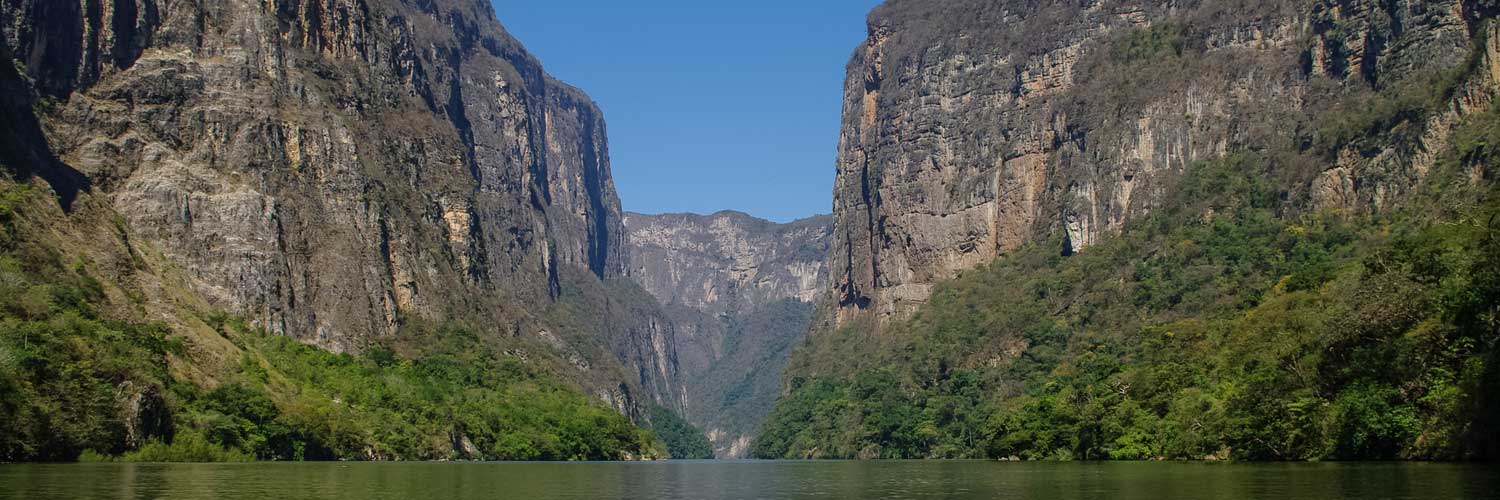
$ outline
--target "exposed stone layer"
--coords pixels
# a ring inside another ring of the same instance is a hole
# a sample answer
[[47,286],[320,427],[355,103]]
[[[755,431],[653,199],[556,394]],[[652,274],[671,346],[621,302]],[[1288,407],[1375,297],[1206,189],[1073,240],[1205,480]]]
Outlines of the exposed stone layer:
[[[1189,164],[1239,150],[1314,150],[1301,142],[1326,139],[1320,119],[1351,96],[1393,91],[1407,75],[1439,75],[1466,64],[1472,39],[1495,45],[1494,7],[1485,2],[1456,0],[1375,2],[1360,0],[1233,2],[890,0],[869,14],[869,36],[848,65],[834,199],[834,231],[829,298],[835,305],[828,327],[866,321],[875,326],[907,314],[926,300],[935,284],[1029,241],[1051,237],[1063,238],[1066,253],[1079,251],[1154,208],[1170,181]],[[1496,69],[1484,67],[1477,78],[1453,90],[1450,107],[1429,120],[1419,140],[1371,148],[1336,143],[1338,161],[1325,162],[1315,154],[1281,160],[1289,197],[1331,209],[1377,210],[1424,175],[1458,118],[1495,101]]]
[[818,216],[781,225],[741,213],[726,211],[706,216],[690,214],[647,215],[627,213],[625,219],[629,255],[628,276],[662,302],[673,319],[677,352],[687,392],[687,418],[706,431],[720,458],[740,458],[746,455],[752,432],[770,410],[778,388],[781,368],[808,327],[814,301],[827,284],[826,257],[831,236],[831,216]]
[[[376,340],[393,338],[412,319],[470,324],[494,336],[522,336],[541,342],[553,326],[542,315],[570,285],[563,270],[577,268],[596,282],[624,275],[623,219],[612,181],[603,115],[585,94],[555,80],[500,26],[490,3],[483,0],[6,0],[0,8],[5,48],[40,97],[39,119],[51,156],[83,176],[87,190],[109,198],[133,237],[160,249],[212,305],[248,316],[259,326],[337,351],[357,351]],[[625,382],[646,389],[657,403],[681,410],[675,356],[659,347],[671,345],[672,329],[645,327],[589,332],[624,357],[591,361],[624,366]],[[585,380],[601,393],[620,392],[616,407],[636,412],[621,379]]]
[[630,254],[629,275],[662,303],[680,303],[712,315],[746,311],[777,300],[794,299],[805,302],[813,302],[826,283],[826,256],[831,217],[819,216],[780,225],[731,210],[707,216],[684,214],[649,215],[628,213],[625,218]]

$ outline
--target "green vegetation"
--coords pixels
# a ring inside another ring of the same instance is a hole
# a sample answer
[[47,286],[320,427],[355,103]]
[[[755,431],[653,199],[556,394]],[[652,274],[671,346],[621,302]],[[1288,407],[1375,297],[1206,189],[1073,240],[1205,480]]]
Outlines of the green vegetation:
[[228,448],[221,444],[212,442],[200,433],[191,430],[175,434],[170,443],[159,440],[150,441],[140,448],[117,456],[104,455],[92,450],[85,450],[77,460],[83,462],[182,462],[197,463],[220,462],[249,462],[257,460],[255,455],[238,449]]
[[121,398],[138,399],[145,410],[152,407],[149,387],[161,387],[168,378],[165,357],[171,352],[181,352],[181,345],[167,339],[164,329],[157,325],[127,323],[101,318],[89,304],[103,299],[102,285],[80,271],[81,266],[69,264],[54,250],[22,236],[17,227],[22,207],[40,195],[28,186],[7,185],[0,193],[0,462],[20,459],[61,460],[74,459],[83,448],[109,453],[125,452],[132,434],[159,434],[169,431],[166,424],[146,412],[133,430],[119,416]]
[[[1358,459],[1492,459],[1500,456],[1500,348],[1500,191],[1494,185],[1500,140],[1500,109],[1472,113],[1450,136],[1431,171],[1413,175],[1396,166],[1419,155],[1430,121],[1450,111],[1483,65],[1487,40],[1478,35],[1467,59],[1446,70],[1366,78],[1371,88],[1313,81],[1306,117],[1266,117],[1279,131],[1250,131],[1246,151],[1188,169],[1149,213],[1088,250],[1066,258],[1059,240],[1033,243],[942,285],[914,316],[874,332],[860,324],[811,335],[789,365],[787,389],[752,448],[759,457],[916,458],[1353,460]],[[1081,69],[1071,122],[1109,123],[1134,117],[1161,88],[1196,68],[1185,54],[1203,45],[1194,21],[1182,28],[1164,24],[1121,34]],[[1352,181],[1392,185],[1351,213],[1320,212],[1309,200],[1316,176],[1349,157],[1370,163]],[[1212,64],[1231,67],[1237,60],[1226,54]]]
[[[120,417],[120,397],[136,397],[131,392],[141,386],[160,386],[167,378],[165,354],[181,346],[168,341],[162,328],[152,325],[123,323],[99,318],[86,304],[100,296],[99,285],[91,279],[61,268],[55,260],[31,260],[12,255],[0,256],[0,459],[68,460],[85,448],[114,453],[125,451],[130,431]],[[55,278],[39,283],[27,279],[30,269]],[[158,421],[141,432],[164,432]]]
[[261,334],[230,321],[219,323],[230,339],[242,343],[247,350],[238,379],[203,393],[194,386],[177,386],[182,399],[190,402],[188,422],[205,432],[211,442],[251,452],[262,460],[343,459],[607,460],[658,455],[659,442],[611,409],[530,370],[512,358],[500,358],[482,348],[483,342],[467,328],[443,327],[434,336],[443,342],[417,360],[406,360],[381,347],[372,348],[363,357],[335,354],[284,337]]
[[1351,98],[1344,99],[1322,116],[1317,125],[1317,145],[1322,152],[1331,157],[1343,148],[1352,146],[1367,153],[1376,153],[1387,147],[1409,148],[1421,137],[1425,120],[1453,100],[1455,94],[1484,61],[1485,47],[1488,42],[1488,31],[1480,30],[1471,42],[1470,56],[1461,64],[1441,72],[1410,75],[1383,88],[1365,91]]
[[1110,48],[1112,58],[1119,63],[1128,63],[1152,60],[1170,55],[1174,57],[1183,55],[1189,40],[1182,25],[1163,24],[1134,30],[1114,42]]
[[674,413],[658,406],[653,406],[651,414],[651,431],[664,442],[670,458],[677,459],[710,459],[714,457],[714,449],[702,431],[688,423]]
[[[794,361],[789,391],[765,425],[752,453],[760,457],[1116,459],[1464,459],[1500,457],[1500,400],[1500,196],[1484,184],[1436,181],[1464,176],[1443,174],[1403,208],[1377,217],[1297,212],[1269,182],[1272,160],[1250,153],[1195,167],[1183,177],[1162,209],[1130,225],[1123,233],[1073,257],[1061,257],[1060,241],[1033,244],[944,285],[914,317],[874,336],[849,328],[813,337]],[[1458,133],[1442,170],[1452,173],[1478,168],[1491,179],[1500,112],[1480,114]]]
[[360,356],[333,353],[248,327],[239,319],[217,314],[203,320],[232,346],[239,359],[207,381],[188,379],[199,349],[171,335],[166,325],[116,319],[111,314],[138,317],[130,308],[112,307],[106,287],[58,250],[38,221],[26,219],[38,204],[56,202],[21,186],[4,181],[0,203],[0,420],[0,461],[44,460],[196,461],[374,459],[602,460],[662,457],[662,443],[621,415],[534,368],[490,351],[472,331],[452,325],[402,333],[432,339],[421,355],[408,360],[379,345]]
[[794,347],[806,333],[813,311],[813,305],[794,299],[786,299],[762,305],[750,311],[727,314],[714,319],[721,322],[725,332],[722,357],[700,376],[689,396],[694,399],[692,406],[703,410],[704,425],[734,436],[753,435],[764,418],[771,412],[778,394],[781,375]]

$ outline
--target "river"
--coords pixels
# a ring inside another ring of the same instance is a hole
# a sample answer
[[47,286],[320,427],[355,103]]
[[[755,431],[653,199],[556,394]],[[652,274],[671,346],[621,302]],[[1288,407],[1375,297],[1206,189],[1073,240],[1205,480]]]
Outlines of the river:
[[1163,500],[1192,499],[1239,500],[1262,499],[1297,500],[1500,499],[1500,467],[1485,465],[1405,463],[1336,464],[1156,463],[1015,463],[975,461],[821,462],[775,461],[688,461],[647,463],[319,463],[185,464],[0,464],[0,498],[36,500],[65,499],[237,500],[318,499],[705,499],[1058,499]]

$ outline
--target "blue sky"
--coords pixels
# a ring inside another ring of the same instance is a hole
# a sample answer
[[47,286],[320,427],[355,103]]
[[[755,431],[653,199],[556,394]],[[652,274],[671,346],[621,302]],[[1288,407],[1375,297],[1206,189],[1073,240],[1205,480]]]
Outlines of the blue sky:
[[495,1],[499,21],[532,52],[552,75],[588,92],[603,109],[608,125],[614,176],[625,210],[648,213],[738,210],[773,220],[785,221],[830,211],[844,71],[849,56],[865,36],[864,16],[880,0],[763,0],[755,2],[723,2],[715,0],[576,0],[522,1]]

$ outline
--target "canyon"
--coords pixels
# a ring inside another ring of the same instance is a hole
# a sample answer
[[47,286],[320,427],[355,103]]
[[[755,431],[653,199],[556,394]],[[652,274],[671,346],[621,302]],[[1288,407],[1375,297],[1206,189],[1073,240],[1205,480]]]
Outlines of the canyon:
[[[1067,251],[1075,254],[1160,206],[1167,187],[1189,165],[1240,150],[1299,151],[1330,115],[1406,78],[1441,74],[1469,64],[1472,39],[1482,54],[1495,54],[1493,7],[1484,2],[1460,1],[1382,3],[1361,1],[1249,2],[1225,5],[1122,1],[1013,2],[891,0],[869,14],[867,39],[849,62],[834,200],[835,240],[830,258],[833,287],[825,297],[839,305],[827,324],[881,324],[905,317],[926,301],[934,285],[1031,241],[1064,237]],[[1485,56],[1482,71],[1452,90],[1442,109],[1419,124],[1423,134],[1411,144],[1320,144],[1338,151],[1330,165],[1317,158],[1294,158],[1280,173],[1289,197],[1322,207],[1357,212],[1379,211],[1419,182],[1461,118],[1487,108],[1499,83],[1493,56]]]
[[[4,5],[7,111],[21,119],[8,124],[4,163],[23,182],[34,176],[56,193],[62,212],[30,208],[68,235],[59,245],[114,291],[105,309],[110,316],[166,322],[192,353],[172,362],[207,388],[236,377],[235,360],[250,354],[200,319],[218,310],[244,318],[251,327],[338,353],[386,352],[419,359],[451,328],[465,329],[502,356],[550,373],[643,426],[653,425],[651,407],[662,407],[706,429],[720,457],[740,457],[776,395],[781,367],[806,330],[814,298],[827,282],[828,216],[780,225],[738,213],[650,216],[624,213],[613,183],[604,115],[585,93],[553,78],[497,21],[493,6],[484,0],[307,0],[187,2],[121,0],[98,4],[24,0]],[[457,455],[475,457],[483,453],[455,428]],[[108,226],[108,239],[85,236]]]
[[48,223],[80,235],[110,227],[100,238],[75,240],[82,268],[122,291],[107,309],[115,316],[167,322],[194,354],[175,360],[209,387],[232,372],[238,349],[204,328],[198,317],[224,310],[273,335],[285,336],[338,353],[360,354],[378,346],[414,356],[431,346],[422,333],[450,326],[476,330],[481,341],[514,359],[556,373],[580,390],[645,425],[652,405],[682,413],[687,402],[670,321],[649,296],[627,280],[624,216],[612,181],[606,127],[600,109],[581,91],[556,80],[497,21],[493,6],[485,0],[279,0],[58,2],[50,0],[16,0],[3,4],[7,134],[3,162],[20,181],[44,180],[64,211]]
[[675,327],[676,351],[687,390],[687,408],[684,416],[707,433],[718,458],[744,458],[760,422],[770,410],[780,388],[780,373],[793,348],[801,342],[815,309],[814,300],[827,284],[826,256],[831,239],[830,216],[820,216],[779,224],[727,210],[707,216],[688,214],[649,215],[626,213],[629,277],[663,304]]
[[[782,395],[751,450],[761,458],[907,458],[1267,460],[1477,458],[1496,454],[1496,437],[1477,430],[1500,416],[1486,392],[1493,390],[1494,323],[1484,311],[1500,299],[1486,291],[1490,261],[1495,159],[1475,147],[1490,140],[1500,88],[1500,26],[1493,2],[1324,0],[1227,2],[888,0],[868,14],[867,38],[847,64],[834,193],[830,283],[806,341],[787,364]],[[1442,392],[1464,411],[1446,414],[1422,399]],[[1474,293],[1475,306],[1444,305],[1448,293]],[[1440,269],[1419,263],[1438,254],[1454,265]],[[1447,357],[1425,354],[1470,343]]]
[[[267,429],[357,413],[366,422],[421,420],[423,428],[339,429],[270,451],[269,439],[208,443],[264,459],[306,459],[304,443],[335,459],[533,459],[750,458],[1049,458],[1461,459],[1492,456],[1491,421],[1494,341],[1483,208],[1495,175],[1490,147],[1500,85],[1500,7],[1490,0],[1316,0],[1243,2],[888,0],[874,9],[846,67],[830,214],[780,224],[729,210],[706,215],[627,213],[616,190],[604,113],[585,92],[555,79],[501,24],[489,0],[6,0],[0,4],[0,172],[0,356],[0,417],[69,410],[68,390],[36,389],[62,371],[31,345],[32,328],[53,332],[82,359],[143,350],[151,363],[85,375],[105,424],[74,426],[104,437],[42,447],[0,432],[0,460],[75,460],[87,452],[121,455],[168,442],[178,429],[217,440],[234,417]],[[1226,428],[1312,424],[1284,436],[1330,432],[1318,446],[1205,431],[1199,415],[1221,416],[1243,410]],[[1114,428],[1072,431],[1073,442],[1036,436],[1105,420]],[[519,428],[573,431],[569,438],[514,439]],[[1372,358],[1426,371],[1369,375]],[[1378,316],[1366,324],[1315,316],[1311,303],[1350,317]],[[1235,359],[1158,360],[1158,356],[1245,352]],[[1244,386],[1301,400],[1247,402]],[[227,401],[304,418],[235,414]],[[26,436],[67,434],[36,417]],[[1196,386],[1151,378],[1180,368]],[[1147,436],[1193,434],[1193,442],[1151,443]],[[438,392],[443,406],[407,408]],[[56,326],[80,320],[103,334]],[[27,406],[20,394],[61,400]]]

